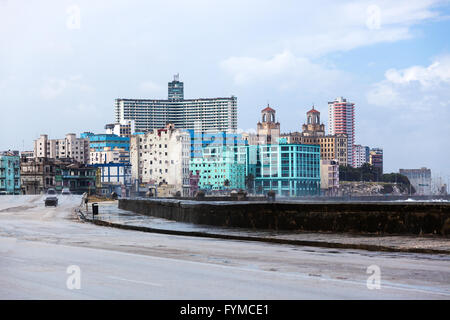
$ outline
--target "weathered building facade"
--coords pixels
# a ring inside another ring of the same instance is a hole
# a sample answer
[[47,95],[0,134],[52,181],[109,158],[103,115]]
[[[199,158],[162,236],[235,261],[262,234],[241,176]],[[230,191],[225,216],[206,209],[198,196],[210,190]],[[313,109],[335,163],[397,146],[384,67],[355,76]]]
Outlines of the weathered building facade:
[[339,163],[335,160],[321,160],[320,164],[321,170],[320,168],[321,186],[321,193],[324,195],[331,196],[338,195],[339,187]]
[[19,151],[5,151],[0,153],[0,194],[20,194],[20,168]]
[[183,195],[188,196],[190,188],[189,181],[190,138],[189,134],[186,130],[176,129],[173,125],[169,124],[163,129],[153,129],[144,134],[135,135],[131,137],[130,150],[130,160],[132,168],[131,174],[133,183],[152,185],[160,185],[165,184],[176,186],[172,189],[175,194],[178,190]]
[[89,161],[89,139],[85,138],[77,138],[74,133],[68,133],[64,139],[48,139],[48,135],[42,134],[39,138],[34,141],[34,157],[38,158],[42,158],[65,159],[65,158],[72,159],[80,163],[87,164]]
[[22,157],[20,162],[21,182],[21,188],[22,194],[41,194],[45,192],[49,188],[56,188],[57,184],[56,177],[56,173],[57,165],[55,159],[41,157],[35,158],[30,158]]

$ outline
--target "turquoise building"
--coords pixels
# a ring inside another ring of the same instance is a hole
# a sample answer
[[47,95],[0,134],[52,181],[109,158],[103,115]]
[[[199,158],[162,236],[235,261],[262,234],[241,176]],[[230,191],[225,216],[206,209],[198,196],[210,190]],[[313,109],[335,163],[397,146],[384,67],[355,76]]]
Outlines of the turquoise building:
[[20,159],[18,151],[7,151],[3,152],[0,152],[0,194],[21,194],[20,183]]
[[203,157],[203,149],[209,147],[213,147],[228,146],[232,147],[243,146],[247,145],[247,141],[243,139],[241,134],[230,133],[224,132],[197,132],[193,130],[186,130],[190,134],[191,142],[191,150],[190,158]]
[[191,136],[191,151],[190,164],[189,168],[192,175],[198,176],[198,185],[199,189],[208,191],[210,190],[215,191],[237,189],[245,189],[245,180],[247,152],[246,142],[240,134],[231,134],[223,132],[215,133],[197,133],[192,130],[188,130]]
[[108,146],[112,150],[115,148],[122,148],[129,152],[130,141],[130,137],[121,137],[117,135],[113,134],[96,134],[89,132],[85,132],[80,135],[81,138],[88,138],[90,143],[90,149],[99,152],[104,151]]
[[253,184],[253,190],[259,194],[264,194],[271,190],[275,191],[279,196],[293,196],[316,195],[320,194],[320,145],[286,144],[285,139],[280,139],[280,144],[266,145],[254,145],[248,146],[247,159],[247,170],[246,175],[253,178],[248,180]]

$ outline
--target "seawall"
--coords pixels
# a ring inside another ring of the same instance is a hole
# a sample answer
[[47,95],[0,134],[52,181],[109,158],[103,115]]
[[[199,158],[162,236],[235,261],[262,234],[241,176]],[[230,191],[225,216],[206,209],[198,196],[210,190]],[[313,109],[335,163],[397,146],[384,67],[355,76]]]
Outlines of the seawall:
[[418,202],[406,203],[366,202],[325,203],[315,202],[252,202],[247,201],[237,202],[222,202],[156,199],[143,200],[139,199],[119,199],[119,208],[146,215],[183,222],[226,227],[240,227],[254,229],[288,230],[388,234],[435,234],[450,235],[450,203],[432,203]]

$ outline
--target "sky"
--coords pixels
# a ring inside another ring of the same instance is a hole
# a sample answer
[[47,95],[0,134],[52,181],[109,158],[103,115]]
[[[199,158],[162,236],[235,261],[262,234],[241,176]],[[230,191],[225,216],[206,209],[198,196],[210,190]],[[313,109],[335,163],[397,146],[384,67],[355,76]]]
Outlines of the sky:
[[114,121],[114,98],[167,98],[167,83],[177,72],[184,83],[185,98],[238,96],[238,127],[243,131],[255,130],[261,111],[267,104],[276,109],[282,132],[299,131],[312,104],[321,112],[321,120],[327,125],[327,102],[341,96],[355,103],[355,126],[356,144],[384,148],[384,172],[396,172],[400,168],[430,167],[434,175],[441,175],[446,181],[450,179],[450,2],[437,0],[355,1],[242,0],[102,1],[44,1],[0,0],[0,83],[1,107],[0,150],[32,150],[32,141],[44,133],[53,138],[59,138],[70,132],[104,132],[104,125]]

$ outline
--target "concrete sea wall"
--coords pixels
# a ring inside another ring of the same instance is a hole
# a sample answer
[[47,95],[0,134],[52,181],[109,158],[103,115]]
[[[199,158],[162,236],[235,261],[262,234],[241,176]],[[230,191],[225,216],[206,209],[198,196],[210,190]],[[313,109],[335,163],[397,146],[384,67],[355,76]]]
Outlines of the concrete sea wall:
[[[404,201],[409,200],[420,201],[441,200],[450,201],[450,195],[411,195],[413,196],[405,195],[374,195],[358,196],[356,195],[352,196],[349,195],[345,196],[313,196],[291,197],[283,197],[277,196],[277,199],[283,201],[288,201],[296,200],[303,201],[322,202],[326,201],[333,202],[373,202],[396,201]],[[236,199],[228,195],[224,196],[215,196],[207,195],[203,198],[199,199],[192,197],[180,197],[164,198],[167,199],[189,200],[212,201],[234,201],[238,200],[255,201],[264,201],[268,198],[264,195],[250,196],[246,196],[245,199]]]
[[119,208],[142,214],[183,222],[226,227],[240,227],[254,229],[317,231],[365,233],[388,234],[450,234],[450,203],[390,203],[382,202],[310,203],[288,202],[209,202],[180,200],[154,199],[145,200],[129,199],[119,199]]

